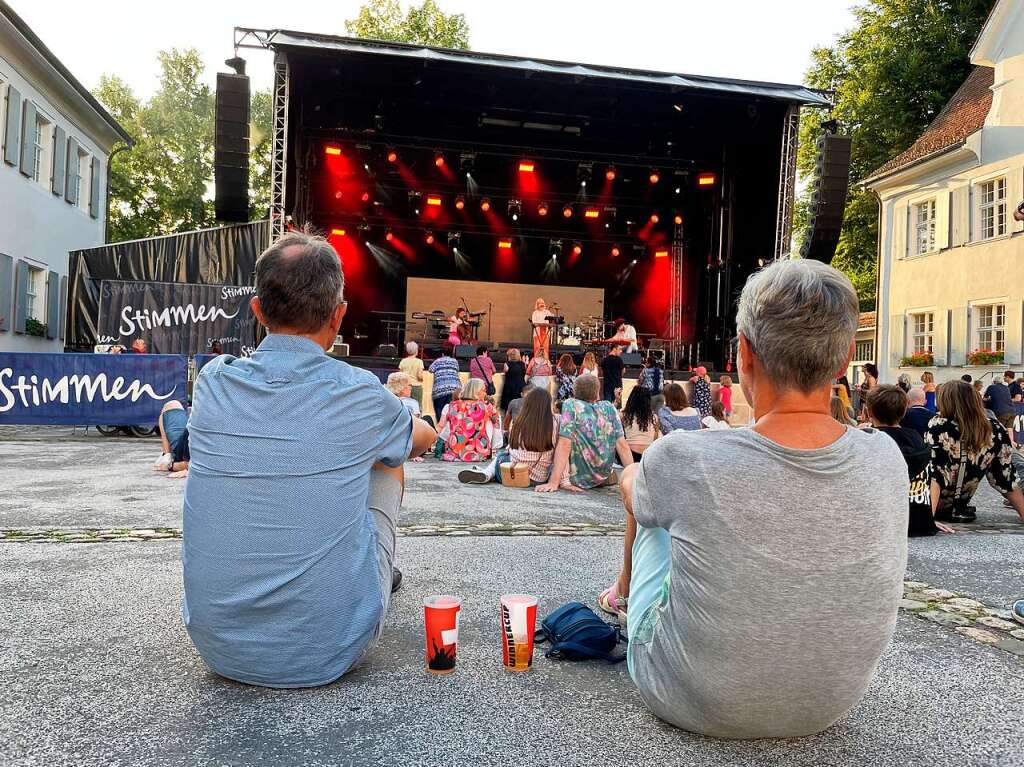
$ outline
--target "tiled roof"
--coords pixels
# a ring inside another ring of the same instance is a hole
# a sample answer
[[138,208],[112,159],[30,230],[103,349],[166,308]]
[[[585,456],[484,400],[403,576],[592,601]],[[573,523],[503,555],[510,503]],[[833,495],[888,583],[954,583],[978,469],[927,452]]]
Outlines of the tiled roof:
[[876,312],[872,311],[873,312],[864,312],[860,313],[859,317],[858,330],[871,329],[875,328],[876,324]]
[[871,178],[889,174],[937,152],[957,145],[982,128],[992,102],[991,86],[994,80],[994,70],[988,67],[975,66],[963,84],[924,132],[909,148],[870,174]]

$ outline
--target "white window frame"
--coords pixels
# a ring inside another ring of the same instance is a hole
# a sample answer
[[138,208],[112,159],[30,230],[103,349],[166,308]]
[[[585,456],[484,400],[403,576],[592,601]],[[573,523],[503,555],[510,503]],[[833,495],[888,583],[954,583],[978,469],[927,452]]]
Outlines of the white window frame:
[[[913,218],[911,234],[913,235],[913,255],[923,255],[935,252],[937,248],[937,198],[933,197],[911,204]],[[927,213],[922,220],[922,212]],[[922,239],[925,244],[922,248]]]
[[[856,340],[855,343],[855,350],[854,361],[871,361],[875,359],[874,350],[874,338],[866,338],[868,339]],[[860,354],[861,348],[867,348],[870,352],[867,356]]]
[[[1006,333],[1006,301],[990,301],[972,305],[974,350],[989,349],[997,352],[1001,351],[1005,353]],[[982,325],[982,313],[991,313],[988,324]],[[988,336],[988,342],[983,342],[983,334]],[[1002,322],[998,322],[1000,313]]]
[[83,211],[88,212],[90,199],[91,185],[91,161],[92,155],[86,150],[79,146],[78,159],[78,166],[76,174],[79,186],[76,201],[77,207]]
[[932,310],[922,310],[908,313],[908,328],[907,341],[909,349],[905,350],[908,357],[912,354],[934,354],[935,314]]
[[28,263],[28,278],[26,282],[25,298],[26,310],[26,319],[33,319],[44,323],[46,315],[46,269]]
[[49,191],[52,176],[53,161],[51,148],[53,144],[53,132],[54,124],[52,120],[36,106],[36,123],[33,138],[35,144],[34,149],[33,179]]
[[[990,240],[1007,235],[1009,231],[1007,174],[999,174],[976,182],[978,224],[977,241]],[[991,229],[986,228],[986,214],[991,211]],[[991,199],[986,201],[986,195],[991,187]]]

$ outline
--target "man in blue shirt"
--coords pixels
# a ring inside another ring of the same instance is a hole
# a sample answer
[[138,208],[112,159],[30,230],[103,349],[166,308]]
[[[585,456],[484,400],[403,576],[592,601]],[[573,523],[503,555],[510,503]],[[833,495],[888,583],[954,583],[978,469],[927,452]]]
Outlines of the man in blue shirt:
[[248,360],[224,355],[205,365],[196,380],[189,424],[191,463],[185,495],[183,540],[184,592],[183,616],[189,635],[206,664],[218,674],[242,682],[273,687],[306,687],[330,683],[352,668],[380,636],[396,572],[393,567],[397,516],[404,488],[403,461],[428,449],[437,435],[424,421],[415,418],[372,374],[326,356],[345,314],[344,281],[337,252],[323,239],[296,231],[281,238],[258,258],[255,272],[256,294],[251,303],[254,314],[270,333]]

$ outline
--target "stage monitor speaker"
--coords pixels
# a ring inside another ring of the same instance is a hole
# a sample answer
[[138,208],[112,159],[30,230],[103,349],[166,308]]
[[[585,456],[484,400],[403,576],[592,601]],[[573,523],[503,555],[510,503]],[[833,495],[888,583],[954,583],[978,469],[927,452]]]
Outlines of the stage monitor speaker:
[[348,343],[336,343],[332,346],[331,353],[337,357],[348,357],[350,353],[350,349]]
[[214,169],[215,193],[215,213],[217,220],[225,222],[247,222],[249,218],[249,131],[250,109],[250,80],[244,75],[217,73]]
[[463,345],[461,344],[456,347],[456,359],[470,359],[476,356],[477,345]]
[[802,258],[809,258],[830,263],[835,253],[840,236],[848,188],[851,159],[852,138],[825,133],[816,142],[818,153],[815,183],[810,199],[809,221],[800,253]]
[[381,357],[398,357],[398,350],[396,346],[392,344],[379,344],[375,351],[374,356]]
[[665,350],[662,348],[657,348],[651,347],[648,352],[650,357],[656,360],[664,366],[665,362],[666,354]]
[[491,352],[490,356],[495,365],[499,365],[503,364],[507,362],[507,351],[503,349],[498,349]]
[[625,366],[638,366],[642,364],[642,356],[638,353],[627,352],[622,354],[622,360]]

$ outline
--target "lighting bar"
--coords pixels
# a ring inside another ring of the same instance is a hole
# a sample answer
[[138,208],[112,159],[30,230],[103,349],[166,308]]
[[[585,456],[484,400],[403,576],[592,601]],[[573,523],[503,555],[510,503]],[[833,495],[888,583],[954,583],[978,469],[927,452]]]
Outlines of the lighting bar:
[[342,228],[331,228],[331,236],[346,236],[346,230]]
[[697,183],[701,187],[706,187],[715,186],[717,179],[716,174],[712,173],[702,173],[698,175]]
[[518,167],[518,171],[526,173],[533,173],[535,170],[535,163],[531,160],[520,160]]
[[326,155],[333,156],[339,156],[343,153],[340,147],[335,145],[327,145],[324,150]]
[[657,249],[654,254],[654,258],[665,258],[669,256],[669,249]]
[[442,206],[442,198],[438,195],[428,195],[426,198],[426,204],[429,206]]
[[508,250],[512,249],[512,242],[509,240],[498,240],[498,248],[502,250]]
[[595,208],[587,208],[584,213],[584,217],[587,219],[598,219],[600,216],[600,211]]

